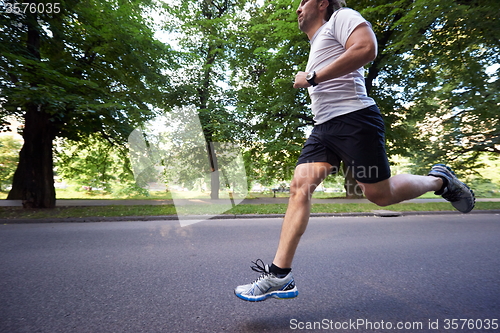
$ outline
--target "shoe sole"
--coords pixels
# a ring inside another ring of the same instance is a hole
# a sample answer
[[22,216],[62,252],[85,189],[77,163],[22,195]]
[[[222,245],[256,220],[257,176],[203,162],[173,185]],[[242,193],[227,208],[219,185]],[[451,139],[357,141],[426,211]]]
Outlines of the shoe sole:
[[292,290],[294,289],[287,291],[277,291],[270,293],[257,296],[246,296],[239,294],[234,293],[237,297],[243,300],[253,302],[258,302],[263,301],[269,298],[282,299],[290,299],[294,298],[298,296],[298,290]]

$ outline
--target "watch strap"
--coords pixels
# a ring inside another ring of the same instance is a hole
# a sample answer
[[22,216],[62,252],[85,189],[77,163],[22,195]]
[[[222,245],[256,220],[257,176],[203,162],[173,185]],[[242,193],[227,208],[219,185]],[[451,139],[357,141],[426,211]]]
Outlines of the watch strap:
[[307,75],[306,79],[311,86],[316,86],[318,85],[315,81],[314,79],[316,78],[316,72],[314,71],[313,70],[312,75]]

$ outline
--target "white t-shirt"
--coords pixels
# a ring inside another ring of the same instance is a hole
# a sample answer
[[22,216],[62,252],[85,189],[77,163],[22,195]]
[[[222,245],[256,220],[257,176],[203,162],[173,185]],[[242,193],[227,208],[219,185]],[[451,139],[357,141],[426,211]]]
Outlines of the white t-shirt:
[[[376,104],[374,100],[367,96],[364,77],[364,67],[344,76],[323,82],[314,87],[309,87],[308,89],[312,104],[311,106],[314,117],[315,124],[321,124],[335,117],[365,108],[372,105]],[[318,30],[310,42],[311,48],[308,63],[306,69],[307,72],[318,71],[335,60],[346,51],[345,45],[349,37],[356,27],[363,23],[368,23],[358,12],[348,8],[342,8],[333,13],[332,17]]]

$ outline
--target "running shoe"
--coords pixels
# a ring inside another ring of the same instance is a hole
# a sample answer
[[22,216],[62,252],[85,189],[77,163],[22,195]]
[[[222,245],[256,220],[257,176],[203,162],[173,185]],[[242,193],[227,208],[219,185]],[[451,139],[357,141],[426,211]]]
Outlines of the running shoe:
[[279,278],[269,271],[269,266],[259,259],[253,262],[254,266],[251,266],[252,270],[261,273],[260,277],[252,283],[245,285],[241,285],[235,288],[234,292],[237,297],[244,300],[254,302],[259,301],[263,301],[271,297],[278,299],[285,299],[297,297],[298,291],[291,271],[285,277]]
[[449,202],[459,211],[463,213],[468,213],[474,208],[475,202],[475,197],[473,192],[467,185],[460,181],[458,179],[450,167],[443,164],[436,164],[431,169],[428,175],[431,176],[447,179],[448,183],[444,188],[439,191],[435,192],[436,195],[440,195]]

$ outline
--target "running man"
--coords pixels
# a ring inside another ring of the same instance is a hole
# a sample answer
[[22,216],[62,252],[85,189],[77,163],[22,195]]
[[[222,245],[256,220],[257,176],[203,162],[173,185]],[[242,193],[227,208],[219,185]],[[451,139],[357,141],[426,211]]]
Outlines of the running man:
[[468,213],[473,209],[475,202],[474,194],[464,183],[460,182],[450,168],[441,164],[434,165],[427,176],[400,174],[392,177],[385,149],[385,132],[383,120],[374,100],[367,95],[364,80],[364,66],[375,59],[377,54],[377,41],[370,24],[356,11],[344,7],[344,0],[302,0],[297,10],[299,29],[308,35],[310,42],[310,53],[306,71],[296,74],[293,88],[308,88],[315,125],[301,152],[290,188],[290,200],[283,223],[277,251],[271,266],[267,265],[260,259],[254,262],[253,270],[262,274],[254,282],[236,287],[235,296],[248,301],[262,301],[268,298],[292,298],[297,296],[298,292],[291,270],[293,258],[301,237],[305,231],[309,220],[312,194],[318,185],[330,174],[339,170],[340,161],[344,161],[354,173],[355,178],[367,199],[382,207],[415,198],[431,190],[449,201],[459,212]]

